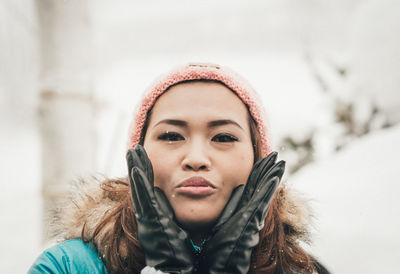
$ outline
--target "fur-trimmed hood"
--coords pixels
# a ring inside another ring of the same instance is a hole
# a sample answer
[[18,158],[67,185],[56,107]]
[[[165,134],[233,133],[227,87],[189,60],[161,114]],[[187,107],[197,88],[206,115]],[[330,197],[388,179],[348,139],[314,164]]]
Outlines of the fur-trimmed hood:
[[[51,224],[50,231],[51,237],[58,241],[61,241],[83,237],[87,239],[92,239],[92,236],[98,224],[111,212],[121,205],[121,200],[125,198],[127,193],[111,192],[104,188],[104,181],[110,182],[110,180],[104,179],[93,178],[88,180],[82,180],[74,184],[71,188],[70,193],[58,209],[55,210]],[[286,236],[291,238],[295,241],[301,241],[310,244],[309,229],[312,214],[305,199],[298,193],[281,183],[275,195],[274,199],[278,199],[279,209],[281,211],[282,221],[287,224],[292,228]],[[103,255],[104,248],[108,243],[112,234],[112,226],[110,222],[109,226],[104,227],[98,235],[92,240],[97,248],[100,256]],[[127,179],[120,179],[120,181],[127,181]],[[129,191],[129,187],[126,187],[126,191]],[[84,227],[84,234],[82,231]]]

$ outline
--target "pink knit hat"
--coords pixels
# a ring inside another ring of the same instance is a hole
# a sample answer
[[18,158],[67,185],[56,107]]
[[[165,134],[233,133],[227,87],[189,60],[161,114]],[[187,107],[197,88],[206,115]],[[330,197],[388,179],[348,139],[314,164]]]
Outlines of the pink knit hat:
[[133,147],[140,142],[142,132],[147,116],[148,111],[153,107],[157,98],[161,95],[170,87],[181,82],[192,80],[213,80],[221,82],[234,91],[248,108],[250,113],[255,121],[261,138],[263,155],[267,155],[272,151],[271,138],[267,125],[264,111],[261,105],[261,101],[255,91],[245,79],[230,69],[217,65],[206,63],[190,63],[190,64],[178,67],[156,79],[156,80],[146,91],[141,101],[135,117],[131,124],[129,132],[128,149]]

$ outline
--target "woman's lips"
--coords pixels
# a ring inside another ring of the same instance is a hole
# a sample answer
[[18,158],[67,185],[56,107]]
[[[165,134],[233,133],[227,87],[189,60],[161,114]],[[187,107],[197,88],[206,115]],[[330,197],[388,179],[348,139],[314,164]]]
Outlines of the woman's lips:
[[190,177],[192,178],[187,179],[180,183],[177,187],[177,194],[181,194],[182,195],[198,197],[211,195],[213,192],[215,188],[215,186],[203,177]]

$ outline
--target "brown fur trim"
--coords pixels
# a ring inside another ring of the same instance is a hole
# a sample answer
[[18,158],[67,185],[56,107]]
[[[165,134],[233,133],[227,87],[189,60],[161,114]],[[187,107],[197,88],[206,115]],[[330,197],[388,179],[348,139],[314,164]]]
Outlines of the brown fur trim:
[[311,236],[309,230],[312,223],[313,216],[311,208],[309,207],[307,199],[304,198],[302,194],[295,190],[288,187],[286,184],[282,183],[276,194],[276,197],[282,218],[283,223],[289,227],[288,231],[285,232],[286,237],[290,237],[290,240],[295,241],[301,241],[310,245],[311,241]]
[[[59,207],[54,211],[49,232],[51,237],[58,241],[62,241],[66,240],[79,238],[90,239],[97,225],[102,221],[104,217],[119,205],[119,194],[115,192],[112,196],[102,188],[103,179],[92,177],[91,179],[75,182],[71,187],[71,191],[64,201],[61,202]],[[107,228],[102,231],[96,238],[94,243],[101,255],[102,249],[107,243],[112,225],[110,224]],[[84,233],[82,236],[82,230]]]
[[[52,237],[59,241],[78,238],[82,238],[82,229],[84,232],[84,239],[91,239],[96,226],[111,212],[119,206],[124,197],[126,197],[126,193],[111,192],[105,190],[103,182],[111,182],[106,179],[93,178],[89,180],[81,180],[74,184],[70,194],[62,205],[55,212],[51,227],[51,233]],[[303,198],[301,194],[292,189],[288,188],[283,182],[275,195],[281,214],[283,223],[289,228],[285,230],[285,237],[294,242],[299,241],[310,244],[309,224],[312,218],[311,210],[307,204],[307,200]],[[94,239],[94,244],[98,249],[99,255],[103,255],[105,249],[109,243],[113,233],[111,232],[113,227],[112,222],[109,222]],[[125,243],[121,242],[122,246]]]

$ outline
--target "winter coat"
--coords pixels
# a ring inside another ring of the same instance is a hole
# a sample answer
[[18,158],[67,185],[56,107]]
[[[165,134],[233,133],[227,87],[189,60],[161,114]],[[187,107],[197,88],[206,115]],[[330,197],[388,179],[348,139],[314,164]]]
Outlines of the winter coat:
[[92,243],[85,244],[81,239],[72,239],[60,243],[44,251],[34,263],[28,271],[29,274],[50,273],[82,273],[105,274],[108,272],[96,249]]
[[[104,249],[109,243],[111,232],[111,226],[107,226],[97,235],[92,243],[84,243],[81,239],[82,229],[85,224],[85,235],[92,235],[96,227],[108,213],[113,211],[120,203],[119,197],[107,195],[105,191],[100,187],[101,182],[95,179],[90,181],[83,181],[76,185],[76,189],[71,194],[64,206],[57,213],[55,221],[51,226],[54,236],[62,242],[44,251],[34,263],[28,273],[108,273],[103,261]],[[283,195],[280,195],[281,203],[280,209],[285,223],[290,224],[294,229],[287,237],[292,237],[296,241],[309,242],[308,226],[310,222],[310,211],[304,199],[292,190],[284,188]]]

